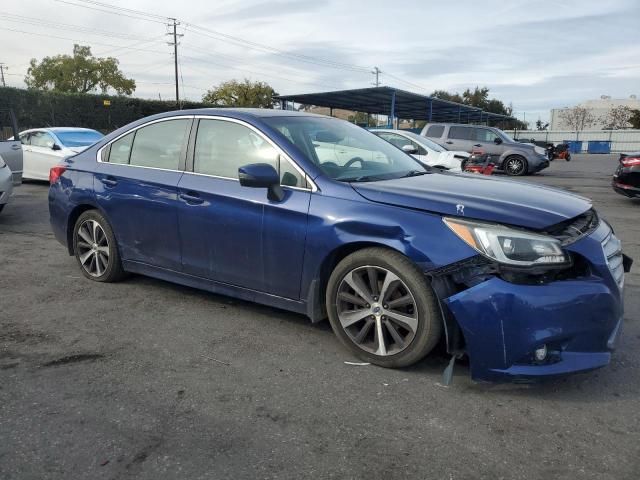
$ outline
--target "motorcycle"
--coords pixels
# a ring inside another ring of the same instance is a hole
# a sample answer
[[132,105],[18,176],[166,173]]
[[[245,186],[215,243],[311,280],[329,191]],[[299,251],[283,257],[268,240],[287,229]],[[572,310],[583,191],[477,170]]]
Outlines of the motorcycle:
[[553,142],[546,145],[546,154],[549,161],[553,161],[555,159],[563,159],[567,161],[567,162],[571,160],[571,156],[568,144],[564,143],[559,144],[554,146]]

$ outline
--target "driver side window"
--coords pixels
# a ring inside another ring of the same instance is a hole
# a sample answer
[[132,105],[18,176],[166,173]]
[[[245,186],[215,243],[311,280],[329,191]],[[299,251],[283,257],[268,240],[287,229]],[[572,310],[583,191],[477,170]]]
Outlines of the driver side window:
[[30,137],[30,142],[32,146],[46,148],[52,148],[55,142],[52,136],[48,133],[39,131],[40,132],[33,132]]
[[480,142],[488,143],[492,143],[499,137],[495,133],[490,130],[483,128],[476,128],[476,140]]

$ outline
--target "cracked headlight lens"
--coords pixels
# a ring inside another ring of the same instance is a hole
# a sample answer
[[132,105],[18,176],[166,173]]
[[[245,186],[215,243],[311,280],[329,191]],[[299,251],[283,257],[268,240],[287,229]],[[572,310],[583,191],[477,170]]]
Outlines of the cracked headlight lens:
[[500,263],[515,266],[561,265],[570,263],[570,258],[562,249],[560,241],[554,238],[508,227],[502,225],[463,220],[456,218],[443,218],[445,224],[462,240],[480,253]]

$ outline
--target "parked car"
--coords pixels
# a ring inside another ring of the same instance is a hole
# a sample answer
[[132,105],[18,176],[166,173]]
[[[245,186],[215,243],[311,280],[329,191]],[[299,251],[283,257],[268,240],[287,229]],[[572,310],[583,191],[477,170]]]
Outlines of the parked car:
[[422,136],[409,131],[389,129],[376,129],[371,132],[375,134],[411,155],[424,165],[454,172],[461,172],[463,169],[463,164],[469,157],[470,153],[459,151],[450,151],[434,142]]
[[[441,339],[453,356],[468,353],[473,378],[486,380],[529,379],[593,369],[608,364],[622,322],[624,271],[631,266],[611,228],[585,198],[554,189],[480,176],[453,175],[424,167],[410,156],[364,129],[338,119],[297,112],[260,109],[203,109],[170,112],[143,119],[117,130],[83,152],[50,169],[49,209],[53,233],[76,260],[82,275],[97,282],[113,282],[132,272],[305,314],[315,322],[328,317],[335,334],[358,358],[385,367],[405,367],[421,360]],[[316,154],[330,143],[358,145],[359,156],[339,163]]]
[[536,150],[537,146],[520,143],[514,140],[501,130],[491,127],[457,124],[444,123],[440,124],[427,124],[420,134],[449,149],[470,152],[475,148],[482,149],[483,153],[494,155],[499,155],[496,170],[514,176],[519,176],[536,173],[549,166],[549,161],[543,149]]
[[24,152],[24,169],[23,178],[37,180],[48,180],[50,168],[59,163],[63,158],[75,155],[102,138],[103,134],[95,130],[83,128],[57,127],[49,128],[33,129],[21,132],[19,136]]
[[23,171],[23,153],[21,145],[18,140],[14,140],[17,136],[18,128],[16,118],[12,110],[8,109],[0,109],[0,156],[11,172],[12,176],[12,182],[13,186],[17,186],[21,184]]
[[619,156],[619,164],[613,176],[612,187],[618,193],[630,197],[640,197],[640,152],[634,153],[624,153]]
[[0,154],[0,211],[1,213],[7,203],[8,203],[13,191],[13,179],[11,170],[8,167]]

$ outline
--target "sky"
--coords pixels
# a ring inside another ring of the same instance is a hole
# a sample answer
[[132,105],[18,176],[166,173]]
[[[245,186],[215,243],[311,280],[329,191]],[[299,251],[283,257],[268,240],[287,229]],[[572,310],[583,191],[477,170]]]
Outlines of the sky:
[[[29,61],[72,51],[74,42],[91,46],[94,56],[116,56],[125,75],[137,81],[136,97],[174,99],[174,72],[167,17],[178,18],[181,87],[185,98],[199,101],[206,90],[226,80],[247,78],[269,83],[280,95],[368,87],[375,81],[372,71],[376,66],[381,70],[380,83],[427,95],[438,88],[457,93],[476,86],[489,86],[491,96],[513,105],[517,118],[548,121],[550,109],[569,106],[605,95],[621,99],[640,92],[640,44],[637,40],[640,0],[493,1],[451,0],[405,0],[401,2],[370,0],[183,0],[179,3],[167,0],[3,0],[0,15],[0,61],[8,67],[5,78],[8,85],[23,88]],[[133,10],[116,10],[105,4]]]

